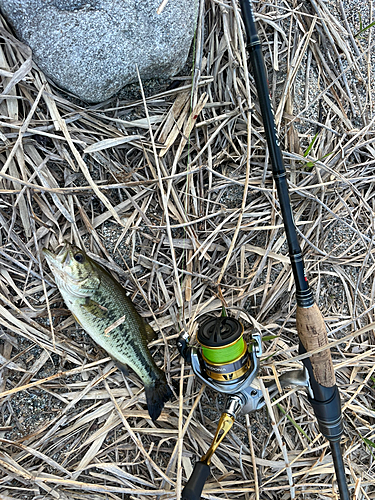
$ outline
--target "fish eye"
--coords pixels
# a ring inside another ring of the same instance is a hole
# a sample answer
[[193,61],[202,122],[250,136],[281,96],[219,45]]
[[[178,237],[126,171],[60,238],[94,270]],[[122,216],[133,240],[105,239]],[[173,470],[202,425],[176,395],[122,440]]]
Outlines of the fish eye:
[[78,253],[74,255],[74,259],[79,263],[83,263],[84,261],[84,255],[82,253]]

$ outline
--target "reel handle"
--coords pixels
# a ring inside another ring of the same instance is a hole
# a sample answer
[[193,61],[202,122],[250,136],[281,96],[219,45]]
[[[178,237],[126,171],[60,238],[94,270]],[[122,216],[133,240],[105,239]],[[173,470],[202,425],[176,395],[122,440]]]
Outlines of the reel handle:
[[234,415],[225,412],[221,415],[214,438],[209,449],[204,456],[202,456],[200,461],[196,463],[193,472],[186,485],[182,493],[182,500],[199,500],[206,480],[210,474],[210,469],[209,465],[212,457],[219,445],[232,427],[235,419]]
[[192,474],[189,479],[182,492],[182,500],[200,500],[203,489],[205,483],[210,474],[210,466],[205,463],[201,461],[197,461],[195,465]]

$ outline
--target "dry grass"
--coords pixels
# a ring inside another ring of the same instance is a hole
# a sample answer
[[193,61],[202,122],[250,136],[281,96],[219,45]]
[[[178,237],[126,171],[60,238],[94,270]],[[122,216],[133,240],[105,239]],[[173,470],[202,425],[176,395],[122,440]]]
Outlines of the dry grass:
[[[183,327],[194,333],[196,316],[225,304],[246,308],[264,334],[278,337],[265,342],[261,376],[266,382],[299,365],[293,281],[252,78],[244,63],[245,48],[237,6],[229,0],[208,0],[201,4],[193,81],[188,73],[178,88],[134,100],[116,99],[94,106],[83,105],[54,89],[31,63],[30,53],[2,24],[0,52],[1,101],[0,302],[0,498],[5,499],[175,499],[197,458],[207,450],[223,405],[222,398],[202,388],[178,356],[174,340]],[[336,374],[341,391],[345,424],[344,448],[347,476],[355,499],[375,498],[374,463],[375,439],[374,250],[374,125],[371,64],[372,40],[371,29],[354,38],[351,30],[359,29],[356,12],[336,12],[322,0],[297,3],[286,1],[256,5],[273,101],[290,180],[291,198],[311,283],[329,329]],[[292,389],[271,402],[272,418],[264,410],[239,420],[218,451],[203,499],[337,499],[330,450],[320,434],[304,392]],[[156,425],[149,420],[142,387],[135,375],[125,379],[107,356],[78,328],[57,291],[39,250],[44,246],[53,248],[64,238],[83,246],[117,275],[140,310],[160,333],[152,348],[156,358],[177,384],[177,399],[167,405]],[[282,435],[282,448],[274,433]]]

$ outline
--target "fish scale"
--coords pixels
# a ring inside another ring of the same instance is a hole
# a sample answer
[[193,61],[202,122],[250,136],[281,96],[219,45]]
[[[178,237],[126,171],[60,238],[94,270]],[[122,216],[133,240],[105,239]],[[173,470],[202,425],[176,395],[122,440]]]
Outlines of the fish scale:
[[[158,370],[148,349],[141,349],[137,343],[131,342],[131,336],[130,332],[137,333],[141,341],[142,347],[147,347],[146,335],[144,332],[145,328],[143,321],[126,295],[118,292],[117,287],[113,287],[113,279],[110,278],[112,283],[108,283],[109,279],[105,274],[101,278],[100,291],[94,293],[91,297],[92,301],[105,307],[108,311],[104,318],[98,318],[90,312],[90,305],[84,308],[78,303],[74,308],[74,313],[84,329],[90,331],[90,334],[95,341],[118,361],[128,364],[133,370],[137,372],[144,382],[148,381],[150,384],[153,379],[151,367]],[[108,328],[117,320],[126,315],[124,322],[109,333],[103,335],[103,332]]]
[[[155,334],[138,313],[122,286],[104,269],[90,258],[78,247],[65,243],[62,250],[55,255],[47,249],[43,250],[55,278],[56,283],[65,302],[77,321],[96,343],[100,345],[115,361],[124,372],[127,365],[134,370],[144,383],[148,408],[150,415],[153,420],[157,419],[166,401],[170,399],[172,392],[166,381],[165,374],[155,363],[147,346],[148,340],[148,332]],[[114,323],[123,320],[118,326],[113,327]]]

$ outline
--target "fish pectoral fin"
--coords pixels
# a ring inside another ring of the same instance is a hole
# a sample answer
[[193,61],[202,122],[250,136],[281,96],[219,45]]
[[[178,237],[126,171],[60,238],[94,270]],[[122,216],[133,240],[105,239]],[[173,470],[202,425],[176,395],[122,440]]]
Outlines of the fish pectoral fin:
[[147,341],[150,342],[157,339],[157,334],[153,329],[148,323],[144,322],[146,331]]
[[72,313],[72,315],[74,318],[74,319],[78,325],[82,328],[83,328],[82,325],[74,313]]
[[101,318],[107,317],[106,316],[108,311],[105,307],[100,305],[100,304],[89,298],[87,298],[84,304],[81,304],[81,306],[87,313],[91,314],[96,317]]
[[128,369],[127,365],[115,359],[113,359],[113,360],[115,364],[125,376],[128,376],[129,374],[129,369]]

